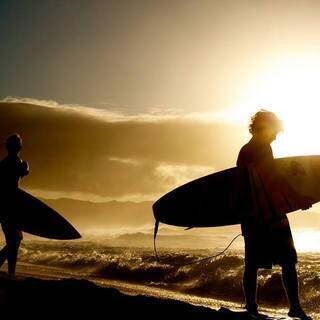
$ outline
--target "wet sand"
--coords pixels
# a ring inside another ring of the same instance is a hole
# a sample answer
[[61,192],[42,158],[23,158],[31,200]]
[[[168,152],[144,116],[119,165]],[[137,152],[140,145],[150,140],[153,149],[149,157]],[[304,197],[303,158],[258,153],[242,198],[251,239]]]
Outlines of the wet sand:
[[54,280],[45,280],[28,277],[17,277],[17,279],[12,279],[4,274],[0,274],[0,304],[2,313],[10,313],[11,317],[20,316],[33,319],[42,318],[42,319],[51,318],[72,317],[72,319],[79,316],[96,317],[129,318],[150,319],[165,317],[171,317],[175,315],[187,319],[206,319],[217,320],[228,319],[232,320],[241,319],[245,320],[251,318],[245,313],[233,313],[223,310],[216,311],[208,308],[193,305],[180,301],[168,299],[161,299],[143,296],[129,296],[122,293],[115,289],[101,287],[87,280],[70,279]]
[[[151,287],[147,288],[131,285],[127,285],[106,280],[102,281],[93,278],[89,280],[65,273],[57,268],[50,268],[25,264],[19,264],[16,279],[9,278],[4,272],[0,272],[0,306],[3,314],[10,312],[12,316],[25,316],[35,319],[66,316],[74,318],[79,316],[94,317],[118,317],[122,318],[131,317],[142,319],[150,319],[177,316],[187,319],[236,320],[253,320],[250,316],[234,304],[211,299],[204,301],[193,296],[172,294],[167,290],[155,290]],[[271,319],[284,319],[285,312],[268,312],[262,310],[269,315]]]

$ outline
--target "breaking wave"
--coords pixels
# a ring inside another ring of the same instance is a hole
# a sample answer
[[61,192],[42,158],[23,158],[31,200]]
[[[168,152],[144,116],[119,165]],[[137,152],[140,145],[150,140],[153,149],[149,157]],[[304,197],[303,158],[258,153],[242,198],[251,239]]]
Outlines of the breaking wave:
[[[104,246],[93,242],[46,242],[26,241],[22,244],[19,256],[19,260],[26,263],[64,268],[72,272],[86,276],[92,276],[170,289],[175,291],[197,295],[241,302],[243,301],[242,285],[243,257],[240,252],[231,252],[212,261],[208,260],[195,264],[184,266],[183,265],[214,254],[211,250],[163,250],[160,255],[161,263],[156,260],[151,249],[127,248],[116,248]],[[300,292],[303,305],[309,310],[319,310],[320,292],[320,254],[304,254],[299,257],[299,264],[298,268],[300,285]],[[259,301],[274,306],[281,306],[286,305],[286,297],[282,286],[280,270],[276,268],[272,270],[261,270],[259,274]]]

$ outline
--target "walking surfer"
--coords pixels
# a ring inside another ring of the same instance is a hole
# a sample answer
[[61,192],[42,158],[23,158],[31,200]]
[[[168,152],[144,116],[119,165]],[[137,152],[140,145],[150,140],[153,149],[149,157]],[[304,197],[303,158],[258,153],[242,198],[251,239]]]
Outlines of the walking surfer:
[[[246,308],[249,313],[256,315],[258,314],[258,306],[256,301],[257,281],[257,272],[259,268],[266,268],[271,269],[273,265],[280,265],[282,268],[282,274],[283,284],[286,291],[290,306],[288,315],[292,317],[297,317],[304,320],[311,318],[306,315],[300,304],[297,275],[296,269],[297,255],[293,240],[289,223],[287,216],[284,214],[278,216],[274,215],[272,219],[267,218],[262,214],[256,217],[249,215],[243,219],[241,226],[245,244],[245,266],[243,278],[243,286],[246,303]],[[237,162],[237,166],[243,169],[247,169],[251,166],[267,164],[266,168],[272,168],[273,154],[270,144],[275,140],[277,135],[282,129],[282,123],[274,113],[265,110],[261,110],[254,115],[251,119],[249,130],[252,135],[251,140],[245,145],[240,150]],[[298,207],[304,209],[308,209],[311,205],[308,199],[297,194],[288,186],[284,186],[291,194]],[[269,211],[276,211],[271,208]]]
[[7,151],[7,156],[0,161],[0,196],[1,200],[0,215],[0,220],[5,237],[6,244],[0,252],[0,268],[7,259],[8,263],[8,273],[14,276],[15,273],[18,251],[22,238],[22,232],[18,230],[12,217],[15,207],[15,194],[18,187],[20,179],[29,174],[29,167],[27,161],[22,161],[19,155],[22,148],[22,138],[17,134],[13,134],[7,138],[5,144]]

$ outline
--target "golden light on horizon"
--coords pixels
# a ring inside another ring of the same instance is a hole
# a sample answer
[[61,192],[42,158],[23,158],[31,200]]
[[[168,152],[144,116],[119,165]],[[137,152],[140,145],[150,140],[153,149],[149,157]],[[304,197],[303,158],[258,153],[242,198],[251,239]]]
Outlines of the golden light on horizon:
[[320,232],[315,230],[306,230],[302,231],[298,231],[293,234],[296,250],[300,252],[319,252],[320,248]]

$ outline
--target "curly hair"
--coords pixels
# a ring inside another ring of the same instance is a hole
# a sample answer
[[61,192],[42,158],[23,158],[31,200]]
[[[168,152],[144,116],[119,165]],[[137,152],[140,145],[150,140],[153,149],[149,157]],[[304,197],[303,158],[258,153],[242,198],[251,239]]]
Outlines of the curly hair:
[[278,132],[282,131],[283,129],[282,121],[272,112],[264,109],[261,109],[252,116],[251,119],[249,126],[249,133],[254,134],[261,130],[265,128],[272,128],[276,130]]

